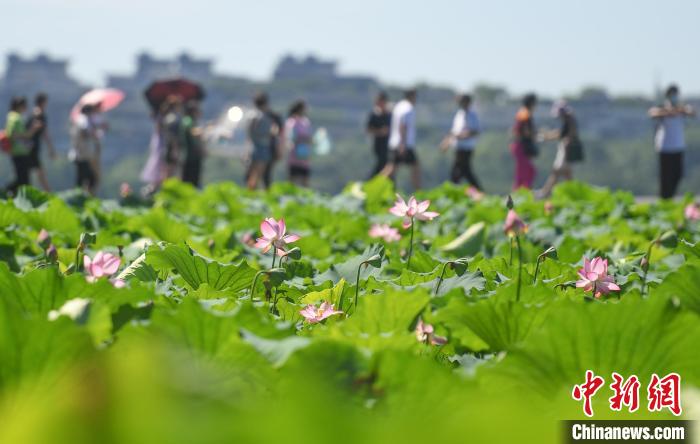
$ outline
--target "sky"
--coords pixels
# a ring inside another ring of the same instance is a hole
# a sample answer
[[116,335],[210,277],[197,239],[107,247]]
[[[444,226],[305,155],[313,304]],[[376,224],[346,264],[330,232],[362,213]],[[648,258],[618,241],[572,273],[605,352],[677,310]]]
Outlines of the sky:
[[194,55],[214,58],[216,72],[268,79],[282,54],[304,55],[310,53],[337,60],[342,73],[371,74],[388,83],[408,86],[421,80],[466,90],[481,82],[503,86],[515,93],[530,91],[551,95],[574,93],[584,86],[602,86],[617,94],[651,94],[655,85],[678,82],[685,93],[700,94],[700,59],[697,55],[700,42],[700,0],[584,0],[479,0],[335,0],[187,0],[0,0],[0,55],[11,51],[30,57],[41,51],[70,60],[70,73],[88,84],[101,85],[107,73],[128,74],[134,70],[135,54],[146,49],[159,57],[171,57],[184,50]]

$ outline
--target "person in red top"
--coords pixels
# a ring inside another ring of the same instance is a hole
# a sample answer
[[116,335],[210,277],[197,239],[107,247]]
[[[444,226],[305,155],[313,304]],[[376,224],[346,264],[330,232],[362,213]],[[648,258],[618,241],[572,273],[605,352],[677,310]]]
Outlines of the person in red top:
[[537,98],[535,94],[527,94],[523,99],[522,106],[516,114],[513,130],[513,140],[510,146],[511,153],[515,160],[515,171],[513,189],[524,188],[531,189],[536,175],[536,169],[531,159],[537,155],[537,147],[535,143],[536,133],[533,117],[533,112],[537,102]]

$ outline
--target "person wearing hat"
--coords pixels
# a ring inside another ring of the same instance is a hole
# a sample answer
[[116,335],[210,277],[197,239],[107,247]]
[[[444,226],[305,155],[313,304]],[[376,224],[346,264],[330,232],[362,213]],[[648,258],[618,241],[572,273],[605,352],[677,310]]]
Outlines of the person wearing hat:
[[541,138],[543,141],[550,140],[558,140],[557,151],[551,172],[543,187],[537,194],[539,198],[545,198],[550,195],[554,186],[561,180],[571,180],[573,176],[572,168],[571,164],[583,160],[582,145],[579,138],[577,121],[574,115],[573,110],[563,99],[554,103],[551,112],[552,117],[560,119],[561,123],[561,129],[544,133]]

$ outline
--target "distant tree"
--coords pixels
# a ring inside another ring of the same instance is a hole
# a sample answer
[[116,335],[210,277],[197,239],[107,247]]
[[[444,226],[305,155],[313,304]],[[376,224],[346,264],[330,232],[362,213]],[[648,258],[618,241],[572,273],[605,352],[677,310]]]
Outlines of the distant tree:
[[501,103],[507,101],[509,97],[509,95],[506,89],[502,87],[483,83],[478,83],[473,89],[473,93],[477,101],[481,103]]
[[601,102],[606,102],[610,100],[610,96],[605,88],[600,86],[587,86],[582,88],[579,94],[579,100]]

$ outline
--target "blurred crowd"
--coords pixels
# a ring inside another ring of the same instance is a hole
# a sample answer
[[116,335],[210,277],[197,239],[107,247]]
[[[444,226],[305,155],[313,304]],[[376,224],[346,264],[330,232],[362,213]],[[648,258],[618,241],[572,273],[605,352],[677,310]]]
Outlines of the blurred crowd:
[[[247,137],[250,147],[244,181],[249,189],[270,187],[275,167],[286,158],[287,179],[296,185],[307,187],[312,173],[313,157],[318,148],[307,105],[302,99],[292,103],[285,117],[271,109],[268,95],[262,92],[253,97],[253,114],[247,122]],[[201,186],[203,164],[208,152],[200,104],[204,94],[168,94],[155,99],[150,90],[146,94],[152,109],[153,130],[148,157],[140,176],[144,184],[143,193],[149,195],[157,191],[165,179],[176,177],[197,187]],[[546,198],[558,182],[572,179],[574,166],[585,159],[585,149],[579,134],[575,110],[565,100],[555,101],[550,114],[561,122],[558,129],[538,129],[533,113],[538,104],[538,97],[532,93],[525,95],[514,117],[509,150],[513,160],[513,189],[533,187],[537,174],[533,159],[538,156],[543,142],[556,141],[555,160],[543,187],[534,191],[538,197]],[[372,166],[368,176],[382,175],[394,180],[399,169],[404,166],[409,168],[413,189],[421,188],[421,174],[416,127],[417,90],[409,88],[393,106],[385,92],[378,93],[366,122],[366,130],[372,141],[367,163]],[[15,195],[19,187],[32,183],[32,174],[44,190],[51,191],[43,163],[43,146],[51,160],[57,156],[51,139],[46,111],[48,95],[41,93],[36,96],[30,110],[26,97],[12,97],[4,131],[0,131],[0,145],[13,161],[14,177],[5,187],[6,194]],[[75,186],[96,195],[100,182],[102,141],[110,129],[104,114],[122,99],[113,91],[105,91],[91,101],[81,100],[71,114],[71,145],[68,155],[75,168]],[[666,90],[664,102],[647,111],[655,123],[654,147],[658,154],[659,197],[673,198],[683,174],[686,120],[696,112],[681,101],[678,85],[670,85]],[[462,94],[456,98],[456,108],[449,132],[443,138],[439,147],[443,152],[454,152],[449,179],[455,183],[466,181],[473,192],[484,192],[475,170],[474,156],[482,129],[470,94]]]

